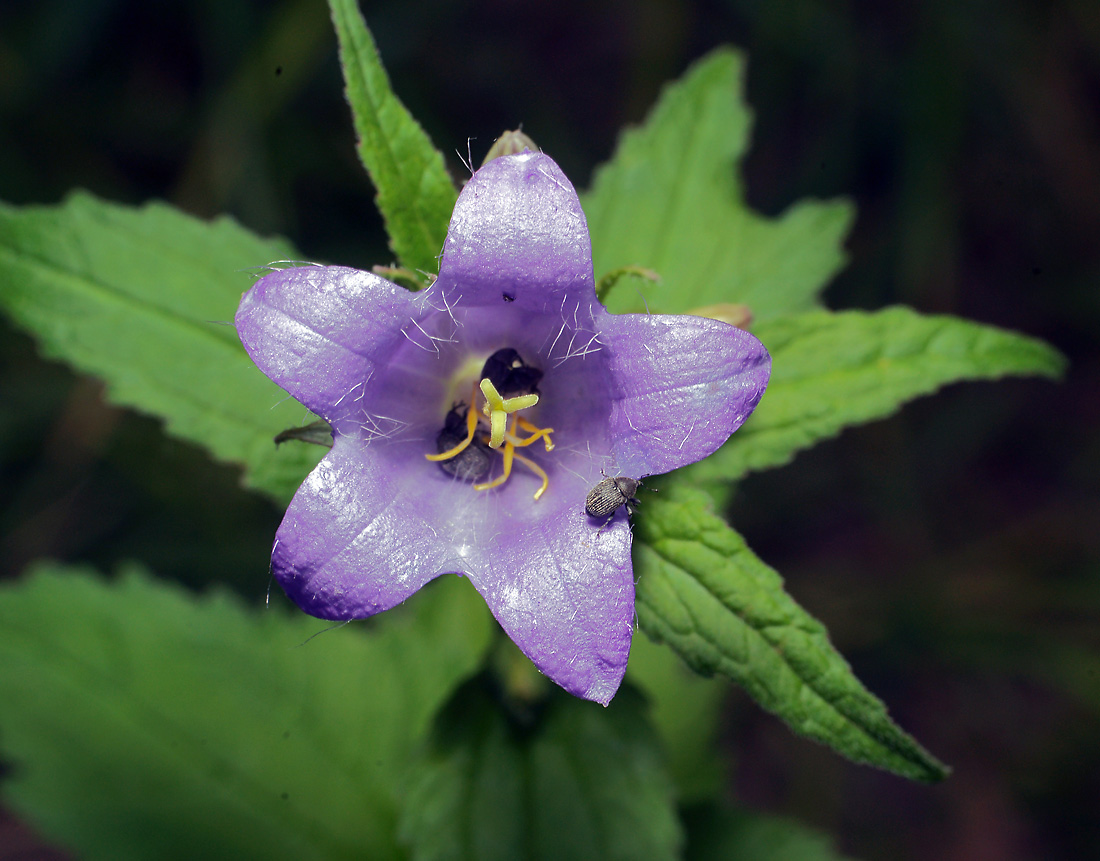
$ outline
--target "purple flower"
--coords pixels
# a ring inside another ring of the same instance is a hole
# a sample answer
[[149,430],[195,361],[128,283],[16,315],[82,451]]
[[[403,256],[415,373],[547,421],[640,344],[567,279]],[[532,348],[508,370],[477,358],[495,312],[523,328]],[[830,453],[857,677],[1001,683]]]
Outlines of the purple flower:
[[[623,508],[606,524],[585,514],[586,495],[605,475],[637,478],[674,469],[713,453],[748,416],[762,396],[771,369],[768,353],[752,335],[725,323],[696,316],[612,315],[596,300],[588,228],[576,192],[556,164],[545,155],[529,152],[494,159],[473,175],[456,203],[435,284],[415,294],[370,273],[345,268],[312,266],[276,271],[259,280],[243,297],[235,322],[245,348],[263,372],[333,427],[334,447],[297,491],[278,532],[272,555],[273,572],[287,593],[306,613],[334,621],[367,617],[401,603],[433,578],[450,571],[469,578],[506,632],[543,673],[572,693],[607,705],[625,672],[635,618],[630,524]],[[499,350],[515,351],[504,370],[492,373],[482,365]],[[486,373],[500,395],[486,416],[483,378]],[[468,439],[463,451],[433,462],[428,459]]]

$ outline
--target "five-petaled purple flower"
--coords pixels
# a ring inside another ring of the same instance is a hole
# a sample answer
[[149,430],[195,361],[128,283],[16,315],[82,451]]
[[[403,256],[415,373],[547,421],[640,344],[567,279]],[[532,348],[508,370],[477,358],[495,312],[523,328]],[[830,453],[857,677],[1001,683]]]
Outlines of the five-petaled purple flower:
[[[666,472],[710,455],[746,419],[762,396],[770,371],[770,357],[754,336],[725,323],[697,316],[611,315],[596,299],[587,223],[574,188],[550,157],[526,152],[492,160],[470,179],[456,204],[434,285],[412,293],[375,275],[349,268],[310,266],[272,272],[245,293],[235,320],[241,341],[263,372],[333,427],[334,447],[298,490],[277,533],[272,559],[273,573],[290,597],[314,617],[337,620],[367,617],[397,605],[438,575],[454,572],[469,578],[509,636],[543,673],[572,693],[607,705],[625,672],[635,620],[630,524],[623,508],[607,524],[585,513],[586,494],[605,476],[641,477]],[[519,402],[493,377],[495,400],[485,395],[483,364],[499,350],[514,350],[525,392],[539,395]]]

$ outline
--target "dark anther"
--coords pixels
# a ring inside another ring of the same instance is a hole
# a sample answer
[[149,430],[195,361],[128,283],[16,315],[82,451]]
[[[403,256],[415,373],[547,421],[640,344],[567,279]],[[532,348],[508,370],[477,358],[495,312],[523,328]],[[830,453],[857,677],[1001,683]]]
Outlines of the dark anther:
[[538,393],[537,386],[544,374],[541,370],[525,363],[516,350],[509,348],[504,348],[493,353],[484,364],[481,374],[482,379],[487,378],[491,381],[503,398],[507,398],[521,395]]
[[516,297],[514,293],[504,292],[503,291],[502,295],[504,302],[514,302]]
[[[448,474],[465,481],[476,481],[486,475],[491,467],[492,451],[476,432],[470,444],[453,458],[439,462],[439,466]],[[464,403],[458,403],[447,413],[444,426],[437,438],[437,452],[442,453],[461,443],[467,436],[467,409]]]

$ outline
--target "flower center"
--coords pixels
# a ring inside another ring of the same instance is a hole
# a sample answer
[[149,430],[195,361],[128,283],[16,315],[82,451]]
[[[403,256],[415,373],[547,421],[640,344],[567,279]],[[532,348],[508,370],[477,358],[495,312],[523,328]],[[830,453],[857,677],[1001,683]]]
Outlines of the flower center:
[[[547,473],[531,459],[515,452],[517,448],[524,448],[541,439],[547,452],[555,448],[550,435],[554,428],[539,428],[519,413],[538,404],[541,399],[536,387],[543,374],[539,369],[526,365],[515,350],[507,348],[495,352],[483,366],[479,382],[472,387],[468,408],[462,401],[452,407],[437,438],[438,453],[425,455],[427,460],[439,463],[445,472],[466,481],[477,482],[492,470],[493,452],[503,457],[502,473],[490,481],[473,484],[473,490],[482,491],[503,485],[511,475],[513,462],[517,460],[542,479],[534,497],[537,501],[550,485]],[[476,408],[479,389],[482,396],[481,409]],[[520,430],[529,435],[520,438]]]

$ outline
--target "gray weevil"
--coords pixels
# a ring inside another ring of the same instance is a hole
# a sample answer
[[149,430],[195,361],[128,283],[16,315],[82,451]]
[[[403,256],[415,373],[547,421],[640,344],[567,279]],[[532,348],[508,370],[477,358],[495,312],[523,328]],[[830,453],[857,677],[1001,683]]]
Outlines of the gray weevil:
[[636,506],[640,504],[635,495],[642,482],[625,476],[606,477],[593,488],[586,497],[585,510],[588,515],[596,518],[607,517],[600,531],[610,522],[619,508],[625,505],[629,516],[633,514]]

